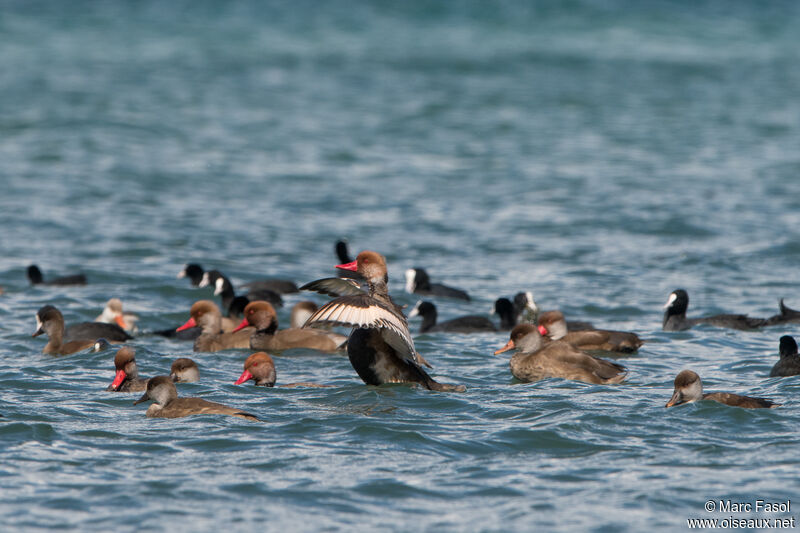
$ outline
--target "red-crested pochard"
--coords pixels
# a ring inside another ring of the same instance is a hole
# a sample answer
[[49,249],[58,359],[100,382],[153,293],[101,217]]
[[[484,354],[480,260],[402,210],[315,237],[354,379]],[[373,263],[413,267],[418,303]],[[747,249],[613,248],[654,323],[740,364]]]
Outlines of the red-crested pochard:
[[495,351],[495,355],[513,349],[517,350],[510,360],[511,373],[519,380],[529,382],[552,377],[579,381],[596,384],[616,384],[624,380],[627,375],[625,367],[590,355],[563,341],[553,341],[546,343],[534,324],[519,324],[511,330],[510,339],[504,347]]
[[262,351],[251,354],[246,360],[244,364],[244,369],[238,380],[233,384],[238,385],[252,379],[256,385],[261,386],[274,387],[276,380],[276,371],[274,362],[270,355]]
[[674,392],[671,398],[665,406],[668,407],[701,400],[710,400],[731,406],[746,408],[772,408],[781,405],[767,399],[749,397],[731,393],[725,393],[717,392],[704,394],[701,380],[698,374],[690,370],[683,370],[677,376],[674,381]]
[[63,316],[59,310],[51,305],[45,305],[38,310],[36,314],[37,330],[32,334],[33,338],[42,334],[47,334],[49,339],[43,350],[43,353],[57,355],[67,355],[90,348],[94,346],[99,336],[80,338],[74,338],[70,339],[65,342],[65,329]]
[[190,319],[175,331],[180,331],[199,326],[202,330],[201,335],[194,341],[194,352],[213,352],[226,349],[237,348],[250,348],[250,337],[256,328],[246,328],[236,332],[222,333],[222,317],[218,307],[210,300],[201,300],[194,303],[190,310]]
[[[257,352],[250,355],[246,360],[244,364],[244,369],[238,380],[233,384],[237,385],[242,384],[250,380],[254,381],[255,385],[259,386],[274,387],[276,380],[276,369],[273,360],[270,355],[264,352]],[[331,386],[305,382],[298,382],[280,385],[280,387],[291,388],[303,387],[322,388],[326,388]]]
[[135,401],[133,405],[150,400],[155,402],[147,408],[146,416],[154,418],[178,418],[192,415],[205,414],[218,414],[235,416],[257,421],[259,420],[256,416],[247,412],[221,404],[194,397],[179,398],[173,381],[167,376],[157,376],[150,379],[145,392],[142,397]]
[[539,317],[539,332],[550,340],[561,340],[570,344],[581,350],[599,350],[623,353],[634,353],[644,343],[635,333],[609,330],[568,331],[567,324],[562,312],[554,310],[542,313]]
[[295,328],[278,330],[278,318],[274,308],[269,302],[263,301],[250,302],[245,308],[244,318],[235,331],[252,325],[256,330],[250,338],[250,348],[258,350],[277,351],[299,348],[311,349],[326,352],[334,352],[342,349],[347,341],[347,337],[333,332],[313,329]]
[[195,382],[199,381],[199,369],[196,363],[191,358],[179,358],[174,360],[171,366],[170,377],[174,382],[178,383]]
[[744,330],[754,330],[767,325],[767,319],[750,317],[743,314],[723,314],[691,319],[686,317],[689,301],[688,293],[684,290],[678,289],[670,294],[667,302],[664,306],[665,310],[662,325],[663,331],[680,331],[689,329],[695,325],[706,324],[717,327]]
[[403,311],[392,301],[388,293],[388,274],[384,256],[372,251],[361,251],[354,262],[336,267],[359,273],[368,285],[369,292],[365,293],[349,280],[334,278],[309,283],[304,288],[329,294],[336,292],[335,287],[340,287],[342,295],[321,307],[308,321],[307,326],[318,324],[352,327],[347,346],[348,356],[353,367],[364,382],[373,385],[388,383],[418,383],[431,390],[442,391],[465,391],[465,386],[438,383],[421,368],[422,359],[417,354]]
[[117,352],[114,361],[116,373],[113,382],[108,386],[107,391],[124,392],[139,392],[145,390],[147,385],[147,379],[139,378],[138,373],[134,350],[129,347],[122,347]]
[[37,285],[41,284],[46,285],[57,285],[61,286],[66,285],[87,285],[87,280],[85,274],[78,274],[65,276],[51,279],[47,281],[44,280],[42,272],[37,265],[30,265],[27,269],[27,277],[32,285]]

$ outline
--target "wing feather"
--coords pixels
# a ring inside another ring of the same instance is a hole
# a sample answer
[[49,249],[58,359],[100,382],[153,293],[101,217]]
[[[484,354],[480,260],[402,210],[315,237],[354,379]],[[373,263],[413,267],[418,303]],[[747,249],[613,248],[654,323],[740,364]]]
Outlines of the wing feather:
[[300,287],[300,290],[308,290],[335,297],[360,295],[365,293],[357,280],[345,278],[325,278],[310,282]]
[[303,327],[308,327],[318,325],[334,325],[358,328],[370,328],[381,329],[383,339],[404,358],[419,363],[413,341],[405,317],[378,300],[362,292],[361,294],[343,296],[330,301],[309,317]]

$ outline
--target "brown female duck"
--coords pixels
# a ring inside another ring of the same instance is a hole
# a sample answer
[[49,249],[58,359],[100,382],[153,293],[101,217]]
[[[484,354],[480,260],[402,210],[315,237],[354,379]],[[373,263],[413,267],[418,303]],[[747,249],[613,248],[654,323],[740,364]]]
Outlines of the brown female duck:
[[516,325],[511,331],[510,339],[504,347],[495,351],[495,355],[516,348],[516,352],[510,361],[511,372],[519,380],[528,382],[553,377],[573,380],[596,384],[616,384],[624,380],[627,375],[625,367],[590,355],[563,341],[552,341],[546,344],[537,327],[531,324]]

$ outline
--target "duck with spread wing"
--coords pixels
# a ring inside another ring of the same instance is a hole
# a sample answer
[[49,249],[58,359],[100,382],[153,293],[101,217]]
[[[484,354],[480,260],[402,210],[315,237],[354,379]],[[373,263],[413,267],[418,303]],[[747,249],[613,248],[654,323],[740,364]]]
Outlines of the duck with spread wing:
[[388,293],[388,277],[385,257],[373,251],[362,251],[353,262],[336,266],[341,269],[356,272],[361,275],[367,286],[367,292],[361,289],[358,281],[339,278],[328,278],[305,284],[300,290],[309,290],[337,297],[316,311],[307,321],[304,327],[333,325],[352,327],[347,346],[347,350],[350,362],[363,381],[371,385],[380,385],[386,383],[418,383],[431,390],[460,392],[465,390],[465,386],[439,383],[429,376],[421,366],[426,363],[416,351],[406,319],[401,310],[391,299]]

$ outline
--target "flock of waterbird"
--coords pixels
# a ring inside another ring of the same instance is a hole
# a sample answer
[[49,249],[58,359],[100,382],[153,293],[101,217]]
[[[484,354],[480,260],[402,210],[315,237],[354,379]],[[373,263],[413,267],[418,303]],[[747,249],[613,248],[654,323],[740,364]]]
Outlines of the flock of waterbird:
[[[181,326],[150,333],[192,342],[195,353],[231,349],[258,350],[247,357],[237,385],[252,380],[258,386],[274,386],[278,377],[271,354],[298,348],[327,353],[346,352],[356,373],[366,384],[413,383],[434,391],[463,392],[465,386],[437,382],[426,369],[432,366],[417,352],[404,309],[390,299],[386,259],[375,251],[362,251],[354,261],[349,258],[345,241],[336,243],[338,276],[313,281],[298,288],[291,280],[268,279],[241,285],[248,292],[237,296],[230,280],[217,270],[205,271],[197,264],[187,264],[177,277],[188,277],[196,287],[212,286],[226,314],[212,300],[199,300],[191,306],[189,319]],[[437,307],[430,301],[420,300],[407,317],[421,316],[420,333],[439,332],[468,333],[510,330],[510,340],[494,354],[516,350],[509,363],[512,375],[523,383],[557,377],[595,384],[620,384],[629,374],[623,365],[595,356],[597,352],[620,355],[635,353],[645,342],[634,333],[599,329],[589,323],[567,321],[560,310],[540,312],[530,292],[520,292],[512,299],[498,298],[493,310],[499,317],[499,327],[487,316],[469,315],[437,323]],[[133,347],[125,344],[114,354],[115,376],[107,391],[144,393],[134,404],[152,400],[147,417],[177,418],[195,414],[223,414],[257,420],[256,415],[200,398],[178,397],[175,383],[198,381],[200,373],[196,363],[185,356],[174,361],[169,375],[140,379]],[[66,355],[86,350],[99,351],[114,343],[129,343],[138,331],[136,315],[123,312],[122,301],[113,297],[95,321],[66,326],[61,312],[50,304],[37,310],[35,336],[47,334],[44,354]],[[679,289],[668,295],[662,326],[665,331],[682,331],[701,324],[743,330],[800,322],[800,312],[786,307],[781,299],[779,313],[765,320],[735,313],[687,319],[688,293]],[[717,392],[704,394],[700,377],[691,370],[682,370],[674,380],[674,392],[666,407],[705,399],[743,408],[769,408],[781,405],[770,400]],[[428,298],[452,298],[469,301],[469,295],[463,290],[432,282],[424,268],[406,270],[406,291]],[[300,301],[292,309],[290,328],[279,329],[275,307],[284,305],[281,295],[305,290],[334,297],[320,308],[312,301]],[[795,340],[789,335],[779,338],[780,357],[769,376],[800,375],[800,358]],[[83,274],[46,280],[39,268],[32,264],[27,271],[31,284],[68,285],[88,283]],[[330,329],[336,326],[352,328],[347,336]],[[314,383],[294,383],[281,386],[325,387]]]

